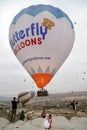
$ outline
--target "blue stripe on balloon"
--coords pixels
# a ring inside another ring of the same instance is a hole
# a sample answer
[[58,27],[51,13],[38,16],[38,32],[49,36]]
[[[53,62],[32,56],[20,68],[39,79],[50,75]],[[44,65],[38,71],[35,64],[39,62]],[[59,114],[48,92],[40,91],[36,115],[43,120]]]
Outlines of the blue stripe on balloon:
[[33,5],[29,7],[24,9],[18,13],[15,17],[12,22],[12,24],[16,24],[17,21],[20,17],[22,15],[25,13],[26,14],[28,14],[34,17],[40,13],[47,10],[48,11],[52,13],[56,18],[59,18],[66,17],[70,23],[72,28],[74,28],[72,21],[71,21],[67,15],[68,14],[66,14],[58,8],[56,7],[54,7],[50,5],[44,5],[41,4],[37,5]]

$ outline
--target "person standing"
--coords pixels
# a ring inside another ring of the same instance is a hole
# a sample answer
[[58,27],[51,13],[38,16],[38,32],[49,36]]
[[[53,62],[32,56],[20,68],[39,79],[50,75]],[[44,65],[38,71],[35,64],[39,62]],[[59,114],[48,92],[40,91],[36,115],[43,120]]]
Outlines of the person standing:
[[72,103],[71,101],[71,104],[73,108],[74,112],[75,110],[75,115],[77,115],[78,108],[77,104],[78,104],[74,99]]
[[49,124],[49,128],[48,129],[52,128],[52,124],[51,126],[52,122],[52,116],[53,115],[49,114],[48,119]]
[[13,100],[11,101],[12,107],[12,111],[11,122],[15,122],[16,113],[17,109],[17,105],[19,102],[20,101],[15,98],[17,97],[13,97]]
[[45,129],[49,129],[52,128],[52,124],[51,126],[52,122],[52,115],[50,114],[48,115],[47,116],[45,119],[43,126]]

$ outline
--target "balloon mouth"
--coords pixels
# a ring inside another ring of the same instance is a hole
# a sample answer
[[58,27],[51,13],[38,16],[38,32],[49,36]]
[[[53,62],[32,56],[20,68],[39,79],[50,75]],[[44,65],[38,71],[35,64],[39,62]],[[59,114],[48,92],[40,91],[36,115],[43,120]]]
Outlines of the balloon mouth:
[[53,76],[52,74],[42,73],[38,74],[33,74],[32,77],[35,82],[36,83],[38,88],[43,88],[44,87],[49,83]]

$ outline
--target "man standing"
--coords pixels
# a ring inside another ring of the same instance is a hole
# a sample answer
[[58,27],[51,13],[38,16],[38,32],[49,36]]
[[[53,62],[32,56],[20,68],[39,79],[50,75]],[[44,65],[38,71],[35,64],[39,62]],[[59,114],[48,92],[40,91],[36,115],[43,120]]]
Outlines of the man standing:
[[77,104],[78,106],[78,104],[74,99],[72,103],[71,101],[71,104],[73,108],[74,112],[75,110],[75,115],[77,115],[78,108]]
[[13,100],[11,101],[12,107],[12,111],[11,122],[15,122],[16,113],[17,109],[17,104],[20,102],[15,98],[17,97],[13,97]]

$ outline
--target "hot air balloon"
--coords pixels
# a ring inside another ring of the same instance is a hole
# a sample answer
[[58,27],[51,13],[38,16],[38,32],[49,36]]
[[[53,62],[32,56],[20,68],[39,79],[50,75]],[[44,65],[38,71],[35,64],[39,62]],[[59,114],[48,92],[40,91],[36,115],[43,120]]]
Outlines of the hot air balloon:
[[35,91],[33,90],[28,91],[30,92],[31,96],[32,99],[35,95]]
[[18,100],[20,101],[23,106],[25,106],[25,103],[29,102],[31,98],[31,93],[26,91],[22,92],[21,91],[18,95]]
[[72,49],[75,37],[74,28],[72,21],[70,19],[67,14],[60,9],[56,7],[54,7],[50,5],[33,5],[29,7],[24,9],[17,14],[14,18],[10,26],[9,31],[9,41],[12,49],[15,55],[27,71],[31,76],[35,82],[38,88],[42,88],[46,86],[51,80],[62,65],[70,53]]
[[24,79],[24,83],[26,80],[27,79]]

